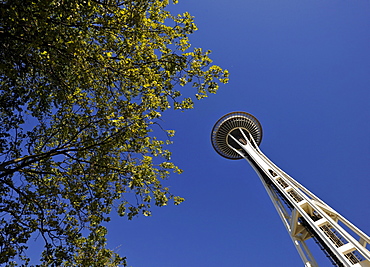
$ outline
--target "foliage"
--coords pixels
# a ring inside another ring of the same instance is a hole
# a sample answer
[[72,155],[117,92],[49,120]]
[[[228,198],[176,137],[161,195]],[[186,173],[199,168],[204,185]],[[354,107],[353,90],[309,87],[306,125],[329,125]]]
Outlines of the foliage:
[[156,139],[154,131],[158,124],[158,119],[164,111],[172,107],[176,109],[193,109],[193,99],[183,97],[180,88],[188,84],[194,88],[194,97],[200,99],[218,90],[217,80],[227,82],[228,73],[217,66],[211,65],[210,52],[197,48],[190,50],[189,36],[197,29],[189,13],[174,15],[167,11],[168,0],[0,0],[0,231],[0,262],[12,266],[18,263],[29,264],[26,253],[30,238],[36,235],[43,240],[45,247],[40,261],[43,266],[84,266],[125,265],[125,258],[106,248],[106,233],[105,222],[109,221],[112,210],[130,219],[139,214],[150,215],[150,205],[165,206],[170,199],[177,205],[184,199],[173,195],[160,183],[172,172],[182,172],[170,161],[170,153],[166,148],[173,131],[166,131],[169,140]]

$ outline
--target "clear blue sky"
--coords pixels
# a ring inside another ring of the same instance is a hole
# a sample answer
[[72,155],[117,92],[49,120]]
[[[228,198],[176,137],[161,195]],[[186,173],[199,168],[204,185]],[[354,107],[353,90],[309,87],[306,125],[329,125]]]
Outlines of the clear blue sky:
[[[228,112],[241,110],[251,113],[260,120],[264,133],[261,148],[275,163],[366,233],[370,235],[370,122],[370,0],[227,0],[181,0],[175,9],[181,12],[188,11],[194,16],[199,29],[191,38],[193,46],[213,50],[212,57],[215,63],[229,70],[231,74],[229,84],[222,86],[217,94],[196,103],[194,110],[185,112],[168,112],[163,117],[165,127],[176,130],[175,143],[172,147],[174,161],[185,171],[182,175],[174,175],[167,183],[173,192],[187,198],[181,206],[170,206],[154,209],[153,216],[148,218],[140,217],[131,221],[115,220],[109,230],[109,243],[112,248],[120,246],[119,251],[128,257],[129,266],[141,267],[274,266],[294,267],[303,265],[288,235],[258,177],[246,161],[230,161],[219,156],[213,149],[210,142],[210,132],[217,119]],[[332,266],[316,246],[312,244],[320,266]]]
[[[127,257],[130,267],[164,267],[253,266],[264,267],[274,266],[295,267],[303,265],[288,235],[258,177],[246,161],[232,161],[222,158],[214,151],[210,142],[210,132],[215,122],[223,115],[232,111],[246,111],[256,116],[262,124],[264,134],[261,146],[262,151],[284,170],[365,232],[370,235],[370,123],[370,0],[364,0],[200,0],[181,0],[173,9],[179,12],[189,11],[194,17],[199,29],[190,39],[193,46],[211,50],[214,63],[229,70],[231,74],[229,84],[221,86],[218,93],[196,103],[194,110],[183,112],[166,112],[163,117],[163,127],[176,130],[175,143],[170,148],[173,152],[173,159],[185,172],[181,175],[173,175],[170,180],[165,182],[175,194],[185,197],[186,201],[179,206],[170,206],[154,209],[152,217],[138,217],[131,221],[116,218],[109,227],[109,246],[118,250]],[[316,246],[312,244],[320,266],[332,266]]]

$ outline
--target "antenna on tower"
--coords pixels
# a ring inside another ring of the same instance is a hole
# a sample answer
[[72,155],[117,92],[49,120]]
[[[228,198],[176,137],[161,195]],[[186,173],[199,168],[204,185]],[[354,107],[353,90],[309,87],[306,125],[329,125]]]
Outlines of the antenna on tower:
[[[370,253],[368,249],[370,242],[370,238],[364,233],[341,215],[273,163],[259,148],[262,138],[262,128],[260,122],[251,114],[244,112],[231,112],[220,118],[213,127],[211,138],[212,145],[218,154],[229,159],[246,159],[256,171],[287,230],[303,262],[305,267],[319,267],[306,243],[307,239],[314,239],[331,261],[333,265],[341,267],[370,267]],[[351,235],[346,229],[352,230]]]

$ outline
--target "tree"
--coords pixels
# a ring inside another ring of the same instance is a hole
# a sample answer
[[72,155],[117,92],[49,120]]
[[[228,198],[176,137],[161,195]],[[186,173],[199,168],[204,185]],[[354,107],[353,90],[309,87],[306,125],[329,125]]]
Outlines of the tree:
[[[183,202],[182,198],[171,194],[160,181],[169,177],[170,172],[182,172],[170,160],[170,152],[166,148],[174,131],[166,130],[167,138],[155,138],[160,127],[158,120],[162,113],[169,108],[180,109],[193,109],[193,99],[182,97],[180,89],[186,85],[194,87],[194,98],[201,99],[218,90],[218,81],[227,83],[228,72],[215,65],[211,65],[210,52],[197,48],[190,50],[189,36],[197,29],[189,13],[173,15],[166,9],[169,4],[167,0],[1,0],[0,5],[0,231],[0,262],[12,266],[18,263],[28,265],[30,260],[25,254],[31,236],[39,236],[45,245],[40,261],[43,266],[84,266],[125,265],[125,258],[106,248],[106,228],[101,224],[109,221],[111,212],[115,212],[130,219],[139,214],[150,215],[150,205],[164,206],[171,200],[176,204]],[[129,195],[135,195],[136,201],[130,201]]]

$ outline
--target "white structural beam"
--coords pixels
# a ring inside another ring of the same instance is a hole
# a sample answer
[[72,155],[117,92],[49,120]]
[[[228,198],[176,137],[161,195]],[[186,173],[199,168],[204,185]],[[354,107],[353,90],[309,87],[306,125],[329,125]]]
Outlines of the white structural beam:
[[[257,173],[261,180],[283,223],[287,230],[305,266],[310,267],[318,267],[317,263],[311,253],[305,242],[308,239],[313,238],[337,266],[354,267],[370,267],[370,253],[367,247],[370,242],[370,238],[359,229],[307,189],[300,184],[278,167],[267,157],[262,153],[251,134],[243,128],[239,127],[239,132],[234,129],[227,134],[227,137],[234,141],[232,146],[227,142],[228,147],[250,163]],[[357,236],[352,236],[343,226],[352,231]]]

